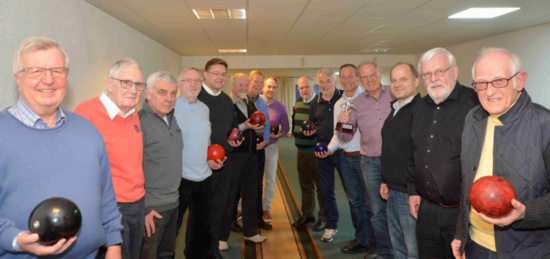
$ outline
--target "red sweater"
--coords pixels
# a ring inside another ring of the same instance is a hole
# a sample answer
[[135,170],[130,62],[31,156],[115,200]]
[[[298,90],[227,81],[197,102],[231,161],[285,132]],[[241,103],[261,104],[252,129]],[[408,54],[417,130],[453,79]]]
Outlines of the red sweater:
[[137,201],[144,197],[145,193],[144,186],[144,176],[142,167],[143,153],[143,144],[141,128],[137,111],[125,119],[117,115],[113,120],[110,119],[105,107],[99,98],[94,98],[79,105],[74,112],[81,115],[91,121],[99,131],[104,139],[111,168],[111,175],[116,198],[117,202],[129,203]]

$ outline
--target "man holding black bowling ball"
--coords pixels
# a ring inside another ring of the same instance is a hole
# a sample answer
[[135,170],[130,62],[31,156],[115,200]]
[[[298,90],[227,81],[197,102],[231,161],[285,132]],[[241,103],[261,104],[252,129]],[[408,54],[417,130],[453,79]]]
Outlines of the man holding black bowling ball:
[[144,151],[143,158],[143,166],[145,181],[145,235],[140,258],[170,258],[174,256],[177,232],[178,206],[178,189],[181,176],[182,151],[183,145],[181,131],[177,123],[173,110],[175,103],[177,91],[176,80],[171,74],[165,71],[159,71],[150,75],[147,80],[146,99],[139,113],[142,130]]
[[[304,136],[310,136],[314,134],[317,142],[329,143],[334,135],[334,107],[336,103],[342,96],[342,91],[336,88],[336,75],[333,70],[325,69],[321,69],[317,74],[321,95],[313,100],[310,107],[309,119],[315,123],[316,128],[311,132],[304,132]],[[337,227],[339,216],[334,191],[335,185],[334,170],[336,169],[341,176],[341,165],[340,152],[339,150],[329,156],[324,158],[319,158],[316,160],[319,176],[325,213],[327,218],[325,233],[320,239],[325,242],[332,242],[337,232]]]
[[227,249],[227,241],[229,237],[231,225],[238,200],[238,194],[242,192],[243,233],[243,239],[249,242],[260,243],[265,241],[266,237],[258,234],[257,197],[257,181],[259,181],[257,170],[257,158],[256,153],[257,142],[255,130],[262,130],[263,126],[250,124],[249,115],[256,111],[256,107],[253,101],[247,97],[248,89],[248,79],[245,73],[236,73],[231,78],[231,97],[234,104],[238,123],[238,128],[243,132],[244,140],[240,146],[234,149],[234,156],[233,173],[228,201],[222,220],[222,230],[219,239],[219,247],[221,251]]
[[[548,182],[550,178],[550,111],[539,105],[533,103],[525,88],[527,73],[523,71],[519,57],[506,49],[488,48],[482,50],[472,69],[473,84],[481,104],[470,111],[466,117],[462,141],[461,165],[462,169],[462,195],[455,239],[452,243],[453,253],[456,258],[495,258],[547,258],[550,253],[550,222],[548,218],[550,211],[550,186]],[[470,205],[468,194],[473,183],[480,178],[489,175],[499,176],[512,183],[518,198],[511,201],[512,211],[499,218],[492,218],[477,212]]]
[[[42,37],[33,37],[25,40],[19,45],[14,56],[13,69],[15,79],[18,86],[20,97],[17,103],[0,112],[0,188],[0,256],[11,257],[30,257],[54,255],[66,258],[94,258],[102,244],[107,246],[107,258],[121,258],[121,218],[114,195],[105,145],[99,132],[89,121],[76,114],[59,108],[67,89],[67,77],[69,70],[69,60],[66,54],[53,39]],[[60,240],[52,245],[45,245],[39,242],[39,235],[29,233],[28,220],[34,208],[44,200],[52,197],[61,197],[73,201],[80,209],[82,220],[80,232],[72,238]]]
[[304,122],[309,120],[310,103],[316,98],[315,89],[315,85],[313,79],[307,76],[303,76],[298,79],[298,90],[300,94],[300,98],[296,102],[293,108],[292,121],[292,131],[297,149],[297,168],[300,187],[302,194],[301,209],[302,213],[301,217],[292,224],[294,228],[303,228],[309,223],[315,222],[315,218],[313,214],[315,209],[315,192],[317,195],[317,199],[319,203],[318,221],[313,228],[313,231],[323,231],[326,224],[326,218],[323,205],[319,180],[315,159],[314,150],[316,143],[314,135],[306,136],[302,130],[302,126]]

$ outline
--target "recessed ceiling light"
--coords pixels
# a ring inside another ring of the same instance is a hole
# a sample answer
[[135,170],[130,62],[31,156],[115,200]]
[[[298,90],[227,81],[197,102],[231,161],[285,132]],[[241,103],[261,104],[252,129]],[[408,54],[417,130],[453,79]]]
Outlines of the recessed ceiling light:
[[360,51],[363,52],[379,52],[377,53],[381,52],[385,53],[386,52],[391,49],[389,48],[367,48]]
[[246,53],[247,51],[247,49],[218,49],[219,53]]
[[197,19],[246,19],[246,10],[244,9],[192,9]]
[[519,10],[521,8],[515,7],[509,8],[470,8],[461,12],[452,15],[447,18],[451,19],[488,19],[493,18],[512,12]]

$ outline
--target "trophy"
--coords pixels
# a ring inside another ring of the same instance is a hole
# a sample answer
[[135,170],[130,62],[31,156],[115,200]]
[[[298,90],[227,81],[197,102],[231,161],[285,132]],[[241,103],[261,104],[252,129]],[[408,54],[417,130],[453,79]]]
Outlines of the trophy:
[[[353,135],[354,133],[354,126],[351,124],[343,122],[337,122],[335,130],[341,133]],[[350,99],[349,101],[342,103],[340,107],[347,113],[349,118],[351,111],[357,109],[353,104],[353,99]]]

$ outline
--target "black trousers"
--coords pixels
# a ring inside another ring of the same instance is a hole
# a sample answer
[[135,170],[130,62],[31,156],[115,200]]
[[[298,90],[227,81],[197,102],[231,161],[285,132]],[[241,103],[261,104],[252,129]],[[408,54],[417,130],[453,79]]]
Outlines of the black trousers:
[[228,198],[233,176],[233,166],[234,152],[227,155],[227,159],[224,163],[223,167],[219,170],[214,171],[210,179],[210,190],[208,195],[210,204],[209,209],[210,214],[209,217],[210,231],[212,240],[209,253],[214,254],[218,253],[218,240],[220,240],[220,235],[222,227],[222,219],[228,203]]
[[243,153],[237,152],[233,154],[233,175],[231,183],[231,187],[229,193],[229,199],[226,206],[221,225],[221,234],[218,240],[227,241],[229,237],[231,222],[233,218],[234,210],[234,205],[238,198],[239,191],[241,192],[242,202],[243,224],[243,235],[246,237],[250,237],[258,234],[257,195],[257,187],[258,175],[256,171],[258,159],[256,154],[252,153]]
[[456,225],[459,212],[459,208],[445,208],[438,204],[422,198],[419,208],[416,229],[417,241],[419,254],[419,258],[446,258],[453,259],[454,257],[452,252],[451,243],[453,241],[456,230]]
[[211,180],[210,177],[200,182],[194,182],[182,178],[179,189],[179,212],[177,223],[178,230],[181,228],[183,217],[188,207],[190,212],[188,218],[186,230],[186,243],[184,255],[188,258],[207,258],[209,254],[209,249],[214,239],[211,237],[209,217],[210,213],[210,201],[209,196],[211,185]]
[[257,152],[257,154],[258,162],[256,171],[258,175],[257,194],[257,208],[258,218],[259,220],[263,220],[263,208],[262,204],[263,196],[263,180],[265,172],[264,173],[265,161],[265,150],[263,149]]

